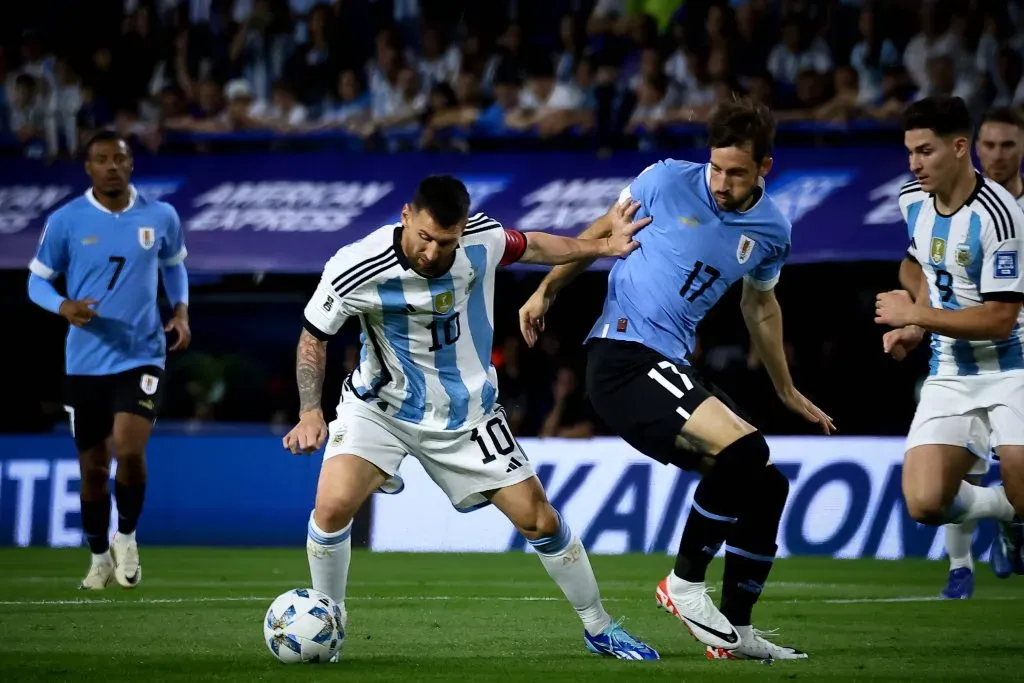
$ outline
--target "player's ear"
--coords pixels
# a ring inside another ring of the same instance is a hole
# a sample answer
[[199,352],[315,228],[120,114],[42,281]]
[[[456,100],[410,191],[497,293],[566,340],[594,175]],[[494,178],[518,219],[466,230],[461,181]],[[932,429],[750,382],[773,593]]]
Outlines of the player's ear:
[[762,160],[760,165],[758,171],[759,176],[763,177],[767,175],[770,171],[773,165],[773,158],[770,156],[765,156]]
[[959,159],[969,155],[970,151],[970,144],[967,137],[958,136],[953,140],[955,154]]
[[409,221],[412,211],[411,207],[409,203],[404,203],[401,213],[401,222],[404,227],[408,227]]

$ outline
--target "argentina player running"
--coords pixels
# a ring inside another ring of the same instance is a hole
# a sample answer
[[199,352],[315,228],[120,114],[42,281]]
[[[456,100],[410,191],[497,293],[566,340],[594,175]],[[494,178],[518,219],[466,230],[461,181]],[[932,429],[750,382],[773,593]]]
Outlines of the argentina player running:
[[[1020,557],[1019,513],[1024,509],[1024,318],[1024,279],[1020,270],[1024,247],[1024,213],[1012,193],[973,170],[970,155],[971,118],[962,99],[938,97],[918,101],[907,108],[903,123],[911,170],[917,179],[903,186],[899,199],[911,242],[906,257],[924,269],[916,297],[902,290],[877,295],[876,322],[896,328],[882,337],[885,351],[900,356],[919,342],[924,332],[932,332],[930,368],[907,440],[902,487],[910,515],[926,524],[960,523],[987,518],[1016,523],[1003,535],[1010,558]],[[1004,486],[981,487],[964,480],[977,465],[977,459],[987,457],[990,442],[998,453]]]
[[[159,406],[166,349],[165,331],[178,335],[170,351],[186,349],[190,341],[187,273],[183,262],[187,254],[178,216],[171,205],[141,196],[129,182],[134,165],[128,145],[114,132],[100,132],[85,146],[86,170],[92,182],[90,189],[53,213],[47,221],[36,255],[29,266],[28,295],[38,306],[64,317],[71,325],[66,342],[67,408],[81,470],[80,496],[83,531],[92,552],[91,567],[80,588],[97,590],[115,581],[124,588],[134,588],[142,578],[135,533],[146,489],[145,450]],[[117,466],[114,491],[118,510],[117,533],[109,540],[111,505],[109,486],[111,456],[107,442],[112,443]],[[159,273],[175,314],[165,326],[161,321],[157,297]],[[51,282],[63,273],[68,296],[61,295]]]
[[[1018,205],[1024,208],[1024,182],[1020,172],[1024,149],[1024,114],[1012,107],[990,109],[982,116],[975,147],[985,177],[1002,185],[1015,199]],[[975,583],[973,558],[971,548],[976,519],[956,524],[947,524],[943,527],[949,563],[948,582],[939,595],[948,599],[968,599],[972,597]],[[1012,574],[1024,574],[1024,531],[1019,523],[999,522],[999,535],[992,546],[990,565],[998,578],[1006,578]],[[989,468],[987,432],[979,419],[974,423],[979,432],[972,447],[979,456],[965,480],[978,486]],[[901,285],[914,299],[919,293],[924,276],[920,264],[907,256],[901,264],[899,276]],[[924,330],[912,326],[909,339],[900,331],[891,334],[900,335],[904,342],[893,347],[889,353],[899,361],[924,338]]]
[[[658,659],[658,653],[625,631],[603,608],[598,586],[584,547],[550,504],[527,458],[512,435],[503,411],[496,403],[497,377],[491,362],[495,271],[501,265],[521,261],[553,265],[598,256],[623,256],[637,247],[632,235],[649,221],[629,222],[637,206],[622,209],[615,217],[613,234],[603,239],[583,240],[509,230],[481,213],[467,219],[470,198],[464,185],[452,176],[431,176],[422,181],[412,202],[403,208],[401,224],[381,227],[359,242],[342,248],[327,263],[319,286],[305,309],[305,322],[298,346],[297,375],[301,403],[299,424],[284,438],[284,447],[295,453],[314,451],[328,439],[308,531],[307,551],[313,587],[331,596],[344,610],[351,551],[350,527],[355,513],[375,489],[396,494],[403,486],[398,470],[407,453],[415,457],[456,508],[466,512],[493,503],[531,543],[551,578],[558,584],[584,624],[584,642],[591,652],[627,660]],[[336,420],[326,427],[321,410],[321,390],[325,369],[327,340],[353,315],[361,322],[363,344],[360,364],[346,380]]]
[[[708,658],[800,659],[807,654],[773,644],[751,627],[751,614],[775,558],[778,527],[788,493],[788,479],[769,461],[769,448],[761,432],[739,417],[730,400],[688,364],[698,323],[733,283],[743,279],[742,312],[753,343],[762,357],[780,398],[788,407],[829,433],[834,429],[830,418],[794,389],[783,351],[781,313],[773,290],[790,247],[791,225],[765,191],[763,177],[770,171],[774,124],[770,113],[764,106],[743,100],[722,104],[711,116],[708,132],[711,160],[707,165],[667,159],[645,169],[622,194],[619,202],[640,201],[639,215],[654,221],[637,237],[641,247],[612,268],[604,311],[588,337],[587,387],[594,407],[603,420],[636,449],[661,462],[703,472],[682,536],[674,570],[656,588],[657,603],[681,619],[697,639],[707,645]],[[519,313],[523,334],[532,346],[555,294],[586,265],[554,268]],[[721,611],[712,603],[705,585],[706,568],[724,541],[726,553]],[[589,227],[582,237],[607,235],[607,217]]]

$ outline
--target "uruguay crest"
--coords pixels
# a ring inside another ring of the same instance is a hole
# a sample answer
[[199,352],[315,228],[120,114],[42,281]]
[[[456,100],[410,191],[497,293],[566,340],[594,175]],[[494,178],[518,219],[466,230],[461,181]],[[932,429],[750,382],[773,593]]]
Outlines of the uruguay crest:
[[448,291],[440,292],[433,297],[434,311],[439,314],[446,314],[452,309],[454,302],[454,292],[450,290]]
[[159,382],[158,378],[156,376],[148,374],[143,374],[140,380],[140,388],[144,394],[151,396],[155,394],[157,390]]
[[745,235],[741,235],[737,249],[736,256],[738,263],[743,264],[748,261],[756,245],[755,241]]
[[930,246],[930,259],[935,264],[939,264],[945,259],[946,241],[941,238],[933,237]]
[[145,249],[151,249],[155,243],[155,229],[152,227],[140,227],[138,233],[139,244]]

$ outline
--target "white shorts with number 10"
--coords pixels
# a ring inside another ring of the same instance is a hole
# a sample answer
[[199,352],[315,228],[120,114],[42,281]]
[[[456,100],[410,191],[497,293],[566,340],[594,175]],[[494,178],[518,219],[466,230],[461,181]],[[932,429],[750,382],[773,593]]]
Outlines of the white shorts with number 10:
[[355,455],[375,465],[390,477],[381,490],[387,493],[398,493],[404,486],[398,472],[406,454],[416,458],[433,481],[442,489],[456,509],[465,512],[485,505],[489,502],[483,493],[507,487],[534,476],[533,468],[510,431],[504,411],[500,407],[477,424],[456,430],[427,430],[418,425],[391,417],[371,403],[361,400],[345,389],[334,421],[330,422],[324,460],[340,454]]

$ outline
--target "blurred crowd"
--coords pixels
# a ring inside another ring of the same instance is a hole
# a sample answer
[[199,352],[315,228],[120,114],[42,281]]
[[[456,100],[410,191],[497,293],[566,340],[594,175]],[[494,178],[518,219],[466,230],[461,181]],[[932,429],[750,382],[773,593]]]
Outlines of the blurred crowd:
[[8,138],[32,156],[71,156],[85,137],[101,127],[113,127],[145,149],[158,151],[170,136],[256,131],[295,135],[332,131],[375,145],[400,137],[410,146],[424,148],[459,146],[467,136],[641,136],[704,120],[713,104],[740,91],[771,104],[782,121],[893,121],[908,101],[930,94],[951,93],[965,98],[975,108],[1024,103],[1024,33],[1020,3],[1003,0],[681,0],[279,0],[37,0],[15,17],[14,2],[0,12],[21,31],[13,35],[8,22],[0,59],[0,121]]

